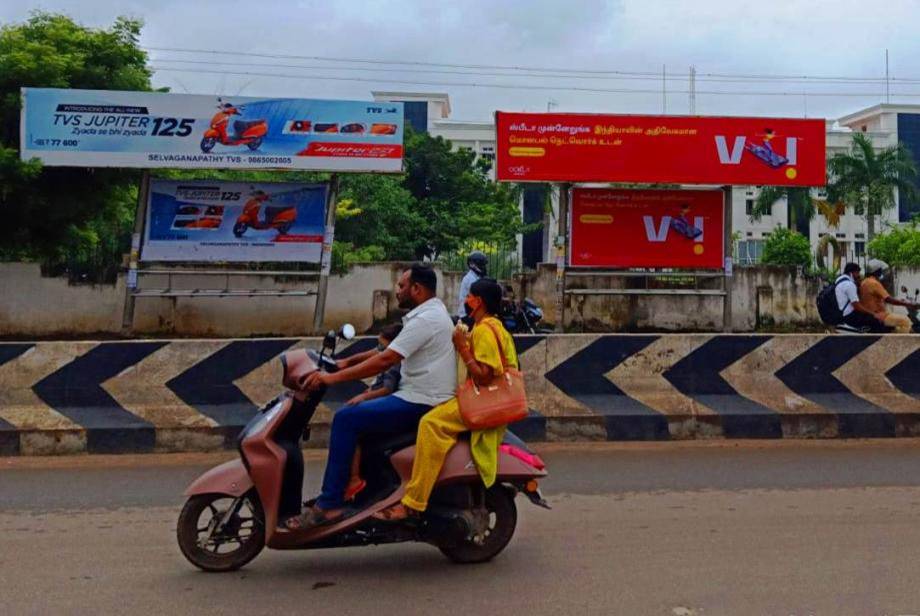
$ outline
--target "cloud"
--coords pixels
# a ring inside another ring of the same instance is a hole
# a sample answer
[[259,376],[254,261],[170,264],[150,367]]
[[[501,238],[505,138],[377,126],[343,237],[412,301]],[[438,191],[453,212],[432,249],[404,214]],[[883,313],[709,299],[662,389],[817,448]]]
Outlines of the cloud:
[[[62,10],[90,25],[108,24],[119,13],[145,18],[143,44],[155,47],[180,47],[298,55],[471,64],[660,72],[663,64],[673,77],[667,84],[668,112],[686,113],[689,105],[687,70],[693,64],[700,75],[696,88],[701,92],[754,91],[787,92],[788,96],[736,96],[725,94],[698,94],[697,109],[699,113],[781,115],[836,116],[880,101],[884,85],[786,83],[778,82],[748,84],[710,80],[713,73],[882,76],[885,48],[890,50],[892,71],[896,76],[920,77],[920,39],[910,31],[920,18],[917,2],[910,0],[887,0],[882,11],[853,0],[699,0],[692,2],[662,0],[531,0],[470,0],[458,3],[386,0],[360,3],[317,0],[254,3],[235,0],[148,0],[83,0],[79,3],[45,0],[47,10]],[[661,79],[574,79],[500,76],[371,71],[273,69],[216,65],[201,69],[259,73],[294,72],[337,77],[360,76],[376,83],[305,79],[164,72],[156,74],[156,81],[180,91],[339,98],[367,98],[371,89],[449,91],[457,118],[488,119],[494,109],[545,109],[550,98],[563,110],[651,113],[662,111]],[[11,2],[0,7],[0,21],[24,20],[29,10]],[[551,86],[559,90],[495,89],[488,84]],[[580,92],[575,88],[651,90],[647,93]],[[820,92],[863,91],[863,97],[824,97]],[[920,93],[920,85],[900,84],[892,90]],[[478,87],[439,85],[447,82],[477,83]],[[180,56],[156,51],[157,61]],[[399,80],[432,82],[426,84],[386,83]],[[229,57],[201,56],[216,61],[229,61]],[[250,57],[239,62],[273,62]],[[920,102],[919,96],[903,102]]]

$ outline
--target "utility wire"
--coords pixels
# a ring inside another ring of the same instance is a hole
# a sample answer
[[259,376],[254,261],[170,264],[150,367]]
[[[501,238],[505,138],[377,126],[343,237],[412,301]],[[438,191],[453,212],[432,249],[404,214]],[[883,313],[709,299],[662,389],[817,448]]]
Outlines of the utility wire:
[[[660,79],[660,71],[639,71],[582,69],[504,65],[443,63],[414,61],[285,54],[275,54],[224,50],[172,47],[142,46],[146,51],[185,53],[227,56],[242,56],[272,59],[290,59],[340,63],[380,65],[400,65],[404,66],[483,70],[527,71],[533,73],[639,76]],[[787,75],[715,73],[697,73],[697,77],[728,79],[771,80],[787,81],[791,80],[884,83],[885,77],[797,75]],[[891,81],[920,82],[920,78],[891,78]],[[673,73],[674,78],[688,78],[690,73]]]
[[[653,76],[627,75],[600,75],[596,76],[554,73],[521,73],[423,69],[335,66],[267,63],[254,62],[202,60],[158,56],[150,61],[155,62],[168,62],[174,64],[183,64],[213,66],[232,66],[259,68],[314,70],[323,70],[396,73],[405,74],[437,74],[471,76],[486,76],[520,78],[548,78],[594,80],[613,80],[660,81],[663,77],[659,74]],[[702,78],[696,77],[696,81],[715,83],[756,83],[769,80],[753,77],[716,77]],[[867,78],[854,81],[825,79],[819,84],[852,84],[859,83],[869,86],[884,84],[884,79]],[[775,80],[791,83],[818,83],[812,80],[795,77],[789,77]],[[685,81],[684,77],[667,74],[667,81]],[[920,83],[920,80],[900,79],[900,83]]]
[[[169,72],[191,73],[259,77],[354,82],[435,86],[465,87],[491,89],[532,90],[570,91],[605,93],[640,94],[661,94],[660,89],[600,88],[592,88],[581,86],[561,86],[497,83],[458,82],[452,81],[429,81],[331,76],[326,75],[273,73],[188,68],[164,66],[150,66],[151,70]],[[790,96],[801,97],[804,92],[715,90],[697,90],[696,94],[715,95],[752,96]],[[873,97],[879,94],[874,92],[806,92],[806,96],[829,97]],[[920,93],[892,92],[891,96],[902,97],[920,97]],[[689,94],[687,90],[675,91],[671,90],[670,94]]]

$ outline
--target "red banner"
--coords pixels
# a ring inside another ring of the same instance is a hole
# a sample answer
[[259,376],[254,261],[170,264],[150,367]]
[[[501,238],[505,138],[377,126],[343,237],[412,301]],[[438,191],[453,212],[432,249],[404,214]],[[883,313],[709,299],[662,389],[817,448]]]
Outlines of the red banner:
[[574,267],[722,269],[724,253],[723,192],[715,190],[644,190],[591,189],[586,188],[572,190],[570,262]]
[[822,186],[826,183],[825,122],[821,120],[718,117],[516,113],[496,112],[497,143],[496,175],[499,181],[668,183],[681,184]]

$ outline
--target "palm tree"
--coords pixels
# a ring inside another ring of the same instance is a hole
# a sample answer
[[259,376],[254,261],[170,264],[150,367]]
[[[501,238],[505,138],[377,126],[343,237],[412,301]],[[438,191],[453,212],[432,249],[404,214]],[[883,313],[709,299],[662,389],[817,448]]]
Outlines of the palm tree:
[[914,181],[918,174],[917,167],[909,150],[902,143],[877,152],[873,146],[871,138],[858,131],[853,136],[850,152],[836,154],[828,162],[828,201],[832,203],[843,202],[857,214],[867,216],[868,242],[875,236],[875,216],[895,206],[895,188],[906,199],[916,199],[917,192]]
[[[751,220],[755,221],[759,220],[765,215],[769,215],[773,205],[778,201],[785,198],[787,202],[787,228],[801,232],[802,227],[807,227],[807,223],[813,219],[816,212],[815,203],[811,197],[808,188],[799,187],[765,186],[761,188],[750,215]],[[802,235],[808,235],[806,230]]]

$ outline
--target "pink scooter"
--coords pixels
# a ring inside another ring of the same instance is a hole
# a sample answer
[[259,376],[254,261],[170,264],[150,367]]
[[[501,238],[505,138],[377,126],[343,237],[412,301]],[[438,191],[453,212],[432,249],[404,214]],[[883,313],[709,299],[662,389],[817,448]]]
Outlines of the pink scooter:
[[[505,548],[513,536],[517,519],[515,496],[520,492],[537,505],[549,508],[539,492],[537,480],[547,475],[541,459],[509,431],[500,450],[497,482],[486,490],[473,463],[468,441],[461,441],[450,452],[439,477],[427,511],[421,518],[397,523],[377,521],[371,515],[400,501],[413,465],[415,432],[385,437],[368,436],[362,440],[362,474],[368,485],[350,504],[344,520],[328,525],[293,532],[279,526],[279,521],[301,512],[302,500],[304,465],[300,439],[309,439],[309,422],[325,392],[306,393],[302,389],[308,375],[317,370],[335,371],[336,363],[324,354],[334,352],[337,334],[329,331],[320,352],[297,350],[282,354],[283,384],[288,390],[259,411],[238,436],[240,458],[215,467],[193,482],[184,493],[188,498],[179,516],[177,534],[180,550],[191,563],[205,571],[229,571],[239,569],[258,555],[265,546],[277,549],[309,549],[356,546],[413,541],[431,543],[453,561],[464,563],[488,562]],[[348,339],[354,336],[354,328],[347,324],[337,336]]]

